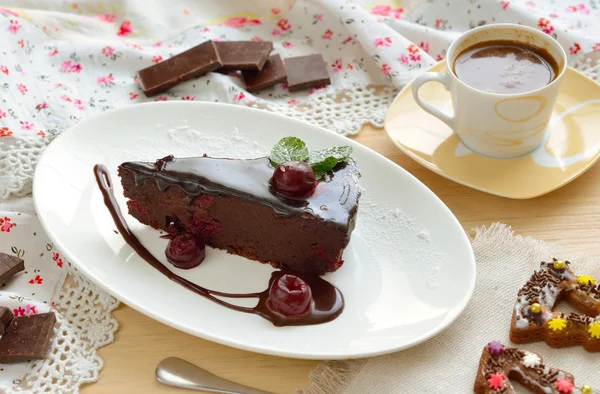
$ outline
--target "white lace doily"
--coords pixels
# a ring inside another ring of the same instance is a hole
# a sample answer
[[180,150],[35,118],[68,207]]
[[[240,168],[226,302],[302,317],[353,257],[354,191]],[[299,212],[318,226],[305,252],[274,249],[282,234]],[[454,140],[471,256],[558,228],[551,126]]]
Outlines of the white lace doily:
[[97,349],[114,341],[114,334],[118,327],[118,323],[112,315],[112,311],[119,305],[117,300],[100,289],[82,276],[69,264],[68,271],[69,275],[54,304],[58,322],[53,340],[52,349],[45,360],[33,363],[22,381],[15,381],[18,385],[15,391],[20,392],[24,390],[33,394],[44,393],[71,393],[78,392],[81,384],[97,382],[104,361],[97,355]]

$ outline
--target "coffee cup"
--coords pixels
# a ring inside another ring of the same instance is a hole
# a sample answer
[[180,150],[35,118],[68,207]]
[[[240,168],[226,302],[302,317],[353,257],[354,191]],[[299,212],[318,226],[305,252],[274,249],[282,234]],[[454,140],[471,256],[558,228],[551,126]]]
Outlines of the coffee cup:
[[[565,73],[567,60],[565,52],[558,42],[548,35],[535,29],[515,24],[494,24],[473,29],[465,33],[452,43],[447,52],[445,70],[439,73],[429,72],[421,75],[413,81],[412,92],[416,103],[425,111],[441,120],[451,128],[466,147],[479,154],[496,158],[512,158],[525,155],[536,149],[544,139],[561,82]],[[452,117],[420,99],[418,94],[419,88],[427,82],[439,82],[450,92],[454,111]],[[466,67],[463,58],[468,59],[468,54],[473,54],[473,62],[463,72],[463,80],[457,74],[457,57],[461,62],[461,67]],[[533,57],[531,62],[523,62],[523,53]],[[499,71],[495,66],[507,68]],[[506,43],[507,49],[502,48],[502,43]],[[486,82],[486,74],[491,80]]]

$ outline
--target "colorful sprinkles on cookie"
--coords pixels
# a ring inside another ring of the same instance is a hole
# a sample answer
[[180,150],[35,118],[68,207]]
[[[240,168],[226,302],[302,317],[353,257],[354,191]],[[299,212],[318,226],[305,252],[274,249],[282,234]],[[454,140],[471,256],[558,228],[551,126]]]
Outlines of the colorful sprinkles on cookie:
[[[600,287],[593,276],[585,274],[577,276],[571,269],[571,265],[569,261],[553,259],[550,263],[542,262],[540,270],[534,272],[530,279],[520,291],[514,309],[510,332],[511,341],[517,343],[527,343],[539,341],[546,341],[549,346],[557,348],[581,345],[590,352],[600,351]],[[553,310],[562,300],[566,300],[582,313],[572,313],[554,312]]]
[[576,387],[573,375],[565,371],[544,365],[541,356],[535,353],[514,348],[508,348],[498,341],[491,341],[483,349],[473,390],[477,394],[512,394],[516,393],[510,380],[518,382],[529,391],[536,393],[561,394],[592,394],[596,392],[588,385]]
[[522,362],[524,366],[530,368],[534,368],[538,367],[541,363],[541,359],[537,354],[528,352],[522,357]]
[[498,389],[503,388],[504,385],[503,382],[505,378],[504,374],[498,373],[497,372],[489,376],[491,377],[487,379],[490,389],[494,390]]
[[593,394],[593,390],[591,386],[587,385],[583,385],[580,390],[581,394]]
[[495,340],[490,342],[487,346],[488,346],[488,350],[492,355],[497,356],[503,353],[504,351],[504,345],[499,341]]
[[570,380],[566,379],[558,379],[556,385],[556,386],[560,393],[564,394],[568,394],[573,392],[573,389],[574,385]]
[[596,321],[591,324],[590,325],[590,329],[589,327],[588,332],[592,338],[599,339],[600,339],[600,323],[599,323]]
[[561,331],[565,328],[567,324],[566,320],[559,318],[552,318],[548,323],[548,327],[554,331]]

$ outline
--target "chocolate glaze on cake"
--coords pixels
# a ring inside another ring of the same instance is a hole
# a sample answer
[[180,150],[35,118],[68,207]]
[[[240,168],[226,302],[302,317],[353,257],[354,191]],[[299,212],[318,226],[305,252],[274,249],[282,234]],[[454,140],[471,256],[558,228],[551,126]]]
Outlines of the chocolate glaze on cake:
[[304,200],[289,200],[276,193],[269,184],[274,170],[267,158],[242,160],[201,157],[176,159],[170,156],[153,163],[131,162],[123,163],[119,168],[125,196],[129,198],[129,213],[145,224],[171,232],[175,229],[202,235],[208,245],[239,255],[293,271],[321,274],[337,270],[343,263],[341,258],[355,224],[360,192],[358,185],[359,172],[356,163],[351,159],[341,164],[326,176],[317,186],[313,195]]
[[169,186],[176,185],[182,188],[188,195],[195,196],[205,193],[215,195],[226,193],[234,197],[246,199],[270,207],[277,216],[309,215],[316,216],[345,228],[355,225],[353,220],[350,224],[350,214],[352,210],[356,211],[356,202],[360,193],[356,184],[358,179],[358,169],[353,161],[341,166],[323,182],[323,186],[312,196],[305,200],[294,200],[284,199],[273,193],[269,185],[274,169],[270,164],[268,158],[263,158],[244,160],[203,157],[177,159],[170,156],[153,163],[127,162],[122,164],[120,168],[134,171],[136,184],[141,185],[145,179],[154,178],[160,191],[165,191]]

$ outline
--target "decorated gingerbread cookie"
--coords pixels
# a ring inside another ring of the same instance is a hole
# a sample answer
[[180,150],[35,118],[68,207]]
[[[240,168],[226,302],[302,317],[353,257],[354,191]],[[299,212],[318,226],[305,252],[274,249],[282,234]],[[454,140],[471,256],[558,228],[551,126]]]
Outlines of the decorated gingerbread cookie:
[[[549,346],[557,348],[580,345],[589,351],[600,351],[600,284],[596,284],[594,277],[587,275],[575,275],[571,269],[569,261],[554,260],[548,263],[542,261],[540,270],[535,272],[530,279],[520,291],[515,305],[511,324],[510,335],[511,341],[515,343],[528,343],[538,341],[546,341]],[[584,314],[574,313],[553,312],[554,308],[561,300],[565,300]]]
[[600,391],[594,390],[588,384],[580,387],[575,386],[575,379],[570,373],[544,365],[541,356],[535,353],[513,348],[505,348],[500,341],[492,341],[483,349],[473,391],[477,394],[511,394],[515,392],[510,380],[518,382],[533,393],[548,394],[598,394]]

